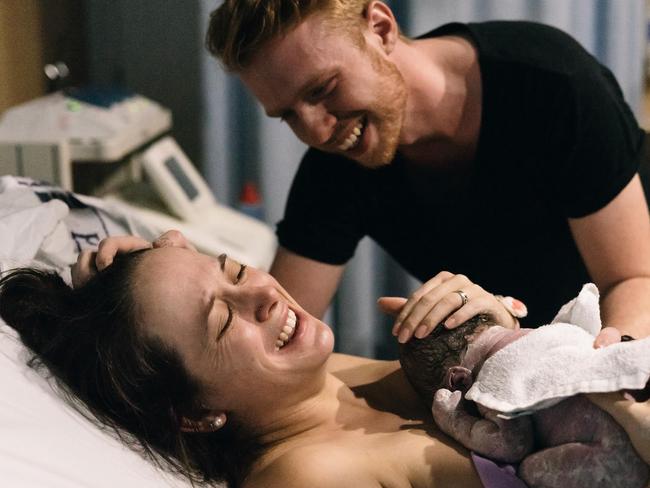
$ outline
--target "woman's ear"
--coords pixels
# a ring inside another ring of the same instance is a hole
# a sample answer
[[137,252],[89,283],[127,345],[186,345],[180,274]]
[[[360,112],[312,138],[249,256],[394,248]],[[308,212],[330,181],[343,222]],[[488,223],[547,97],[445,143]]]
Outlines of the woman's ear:
[[181,424],[180,429],[182,432],[195,433],[205,433],[214,432],[219,430],[226,424],[227,416],[222,412],[217,414],[211,413],[204,416],[199,419],[193,419],[183,416],[180,418]]
[[368,4],[364,13],[365,20],[370,33],[378,36],[381,41],[382,48],[386,54],[391,54],[399,37],[399,27],[391,9],[384,2],[377,0],[373,0]]
[[452,366],[447,371],[445,381],[448,389],[452,391],[459,390],[465,392],[470,388],[473,382],[472,373],[469,369],[461,366]]

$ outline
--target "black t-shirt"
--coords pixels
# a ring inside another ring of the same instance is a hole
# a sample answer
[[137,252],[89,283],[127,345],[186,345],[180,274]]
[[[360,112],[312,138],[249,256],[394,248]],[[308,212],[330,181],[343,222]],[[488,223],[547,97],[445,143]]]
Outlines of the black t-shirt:
[[390,165],[372,171],[344,158],[311,149],[304,156],[289,195],[285,215],[277,230],[280,244],[293,252],[323,262],[341,265],[351,258],[360,239],[369,235],[415,277],[425,281],[442,270],[463,274],[493,293],[517,296],[529,306],[529,316],[523,324],[534,327],[550,321],[561,305],[576,295],[582,284],[591,280],[570,233],[567,218],[585,216],[605,206],[623,189],[637,171],[642,152],[643,132],[638,126],[612,74],[567,34],[548,26],[526,22],[491,22],[470,24],[447,24],[422,37],[458,34],[469,36],[478,50],[483,92],[483,105],[480,135],[475,160],[466,168],[415,172],[398,156]]

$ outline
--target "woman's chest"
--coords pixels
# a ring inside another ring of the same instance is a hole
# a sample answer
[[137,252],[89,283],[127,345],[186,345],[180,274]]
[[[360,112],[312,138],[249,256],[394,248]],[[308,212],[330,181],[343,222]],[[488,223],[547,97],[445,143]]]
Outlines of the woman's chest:
[[466,487],[481,486],[467,452],[460,446],[430,425],[418,424],[406,424],[394,432],[352,432],[347,435],[341,447],[348,451],[350,456],[358,459],[359,465],[371,471],[383,488],[449,488],[461,486]]

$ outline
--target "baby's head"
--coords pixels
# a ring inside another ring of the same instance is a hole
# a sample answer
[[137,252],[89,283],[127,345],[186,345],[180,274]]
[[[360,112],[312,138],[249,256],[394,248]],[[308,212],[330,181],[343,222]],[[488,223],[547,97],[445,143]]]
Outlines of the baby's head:
[[440,323],[428,336],[422,339],[413,338],[400,346],[399,361],[409,381],[427,405],[431,405],[436,391],[441,388],[467,390],[471,384],[471,370],[468,375],[460,370],[460,366],[470,344],[481,334],[496,324],[488,315],[480,314],[453,329],[447,329]]

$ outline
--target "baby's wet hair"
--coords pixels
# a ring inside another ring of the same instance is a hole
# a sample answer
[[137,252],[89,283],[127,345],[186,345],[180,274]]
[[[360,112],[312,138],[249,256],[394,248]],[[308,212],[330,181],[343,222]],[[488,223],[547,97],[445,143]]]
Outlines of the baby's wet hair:
[[486,328],[497,324],[489,315],[479,314],[455,328],[448,329],[440,323],[426,338],[419,339],[415,337],[400,346],[399,361],[409,381],[427,406],[431,406],[435,392],[445,386],[446,371],[450,367],[460,364],[461,353],[467,349],[470,339],[481,327]]

